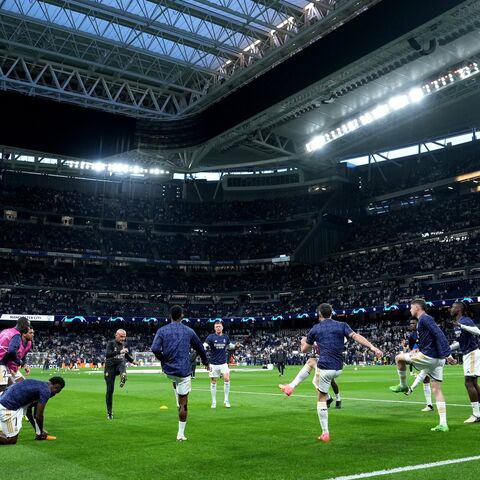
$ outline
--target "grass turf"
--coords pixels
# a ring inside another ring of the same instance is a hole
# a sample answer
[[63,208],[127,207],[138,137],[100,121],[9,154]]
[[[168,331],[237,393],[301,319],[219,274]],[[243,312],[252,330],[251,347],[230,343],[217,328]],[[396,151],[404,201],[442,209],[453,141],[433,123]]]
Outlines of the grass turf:
[[[209,381],[205,373],[197,374],[189,400],[189,417],[186,432],[188,442],[176,443],[177,415],[171,384],[160,374],[130,374],[125,389],[116,388],[114,396],[114,421],[106,420],[103,375],[86,371],[64,373],[67,385],[63,392],[49,402],[46,409],[45,428],[59,439],[48,442],[35,442],[32,427],[25,422],[17,446],[0,446],[1,463],[7,466],[9,480],[46,479],[56,478],[97,480],[110,479],[251,479],[322,480],[338,476],[471,456],[480,454],[480,424],[464,425],[463,421],[470,415],[471,410],[464,386],[461,367],[446,367],[444,384],[450,432],[438,434],[429,430],[439,422],[437,413],[420,413],[424,400],[421,386],[411,397],[389,392],[388,386],[398,383],[394,367],[347,367],[338,381],[343,399],[343,409],[329,409],[331,442],[324,445],[315,440],[320,433],[314,389],[308,378],[289,399],[278,390],[277,384],[292,379],[300,367],[288,367],[284,379],[279,379],[277,371],[232,372],[231,409],[223,408],[223,386],[219,384],[216,410],[210,409]],[[478,478],[479,461],[377,477],[391,479],[447,479],[455,477],[467,480]],[[50,374],[34,370],[30,378],[47,379]],[[167,410],[160,410],[161,405],[169,406]]]

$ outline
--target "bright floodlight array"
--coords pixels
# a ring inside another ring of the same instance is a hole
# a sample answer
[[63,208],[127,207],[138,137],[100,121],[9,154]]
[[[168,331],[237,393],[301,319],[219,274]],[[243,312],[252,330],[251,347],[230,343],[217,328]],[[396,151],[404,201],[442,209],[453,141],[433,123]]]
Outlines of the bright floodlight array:
[[144,176],[145,174],[156,175],[168,175],[169,171],[157,168],[147,168],[136,165],[130,165],[122,163],[112,163],[94,162],[82,161],[66,160],[65,165],[73,169],[88,170],[92,170],[99,173],[104,172],[112,174],[127,174],[133,176]]
[[350,120],[336,128],[326,133],[313,137],[311,141],[306,144],[306,151],[311,152],[320,149],[325,145],[354,131],[362,127],[385,117],[392,113],[422,100],[423,98],[451,85],[477,74],[480,70],[477,63],[471,63],[444,75],[419,87],[413,88],[407,92],[395,96],[386,102],[378,105],[372,109]]

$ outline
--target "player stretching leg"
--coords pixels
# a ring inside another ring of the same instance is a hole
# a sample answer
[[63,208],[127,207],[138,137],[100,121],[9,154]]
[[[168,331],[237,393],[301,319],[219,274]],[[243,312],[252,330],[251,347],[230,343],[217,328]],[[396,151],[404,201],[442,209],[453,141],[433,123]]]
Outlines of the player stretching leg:
[[125,330],[120,329],[116,331],[114,339],[107,343],[104,376],[106,384],[106,397],[107,419],[112,420],[113,418],[112,406],[115,381],[116,376],[120,375],[120,387],[123,388],[127,380],[126,367],[126,363],[127,359],[131,364],[138,365],[130,354],[125,342],[127,334]]
[[[408,352],[412,353],[418,351],[418,338],[417,327],[418,321],[416,317],[411,317],[409,325],[411,332],[408,339]],[[423,380],[423,386],[426,405],[421,411],[424,412],[430,412],[434,410],[432,402],[432,398],[430,382],[430,378],[427,374]],[[420,382],[415,381],[411,387],[412,392]],[[409,366],[412,375],[413,366],[411,363]]]
[[331,382],[342,373],[343,364],[344,338],[350,338],[358,343],[367,347],[378,357],[383,357],[383,352],[376,348],[366,339],[352,330],[348,324],[332,320],[331,317],[333,310],[331,305],[325,303],[318,306],[319,322],[309,331],[306,338],[302,338],[301,345],[302,354],[310,351],[315,342],[320,350],[315,376],[313,382],[317,390],[318,397],[317,402],[317,412],[322,430],[322,434],[318,439],[323,442],[329,442],[330,438],[328,422],[327,397]]
[[421,370],[414,383],[415,388],[428,375],[431,379],[431,386],[436,399],[436,405],[440,420],[440,424],[430,430],[435,431],[448,432],[445,398],[442,391],[441,384],[443,377],[443,368],[445,364],[445,359],[448,357],[449,363],[457,363],[450,355],[451,351],[447,340],[444,334],[437,325],[432,317],[426,314],[426,302],[422,299],[417,299],[411,302],[410,314],[419,320],[417,326],[419,351],[408,353],[400,353],[396,358],[397,369],[400,381],[400,385],[389,387],[394,393],[402,392],[406,394],[411,394],[413,390],[407,386],[407,382],[406,365],[411,363],[416,369]]
[[[288,384],[280,384],[279,387],[288,397],[293,393],[295,388],[307,378],[310,374],[310,372],[316,368],[317,360],[318,359],[311,357],[305,364],[294,379]],[[341,398],[338,385],[334,379],[332,379],[331,386],[334,392],[336,399],[336,408],[339,409],[341,408]],[[333,401],[333,398],[329,395],[327,399],[327,406],[328,408]]]
[[465,386],[468,393],[472,408],[472,415],[463,423],[476,423],[480,422],[480,411],[479,406],[480,392],[480,388],[478,384],[478,378],[480,375],[480,351],[477,336],[480,336],[480,330],[475,324],[472,319],[467,316],[467,306],[462,302],[455,302],[452,306],[450,311],[452,318],[457,340],[451,346],[452,350],[460,349],[463,355],[463,363],[465,382]]
[[178,396],[179,414],[179,421],[177,437],[178,442],[188,440],[185,436],[185,431],[187,420],[187,413],[188,395],[191,390],[191,375],[192,371],[189,353],[191,347],[197,352],[206,368],[209,369],[209,366],[205,350],[197,335],[192,329],[181,323],[183,316],[183,309],[178,305],[174,305],[170,311],[171,322],[157,330],[151,349],[155,356],[161,363],[164,374],[175,384],[174,388]]
[[0,398],[0,434],[0,445],[8,445],[17,443],[19,433],[22,427],[22,421],[25,408],[32,404],[36,404],[34,423],[36,434],[35,440],[55,440],[57,437],[49,436],[44,427],[44,413],[45,407],[50,398],[59,393],[64,388],[65,383],[62,377],[52,377],[46,382],[35,380],[25,380],[12,385]]

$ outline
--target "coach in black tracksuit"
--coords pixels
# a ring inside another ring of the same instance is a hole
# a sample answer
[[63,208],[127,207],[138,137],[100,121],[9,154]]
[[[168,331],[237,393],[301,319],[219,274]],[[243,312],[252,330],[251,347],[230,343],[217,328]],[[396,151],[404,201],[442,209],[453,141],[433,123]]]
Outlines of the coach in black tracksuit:
[[106,395],[107,417],[109,420],[113,420],[112,405],[116,375],[120,375],[120,387],[124,386],[127,378],[126,371],[126,359],[131,363],[136,363],[129,353],[129,351],[125,344],[126,336],[126,331],[120,328],[115,334],[115,339],[108,342],[107,344],[104,376],[106,383]]
[[285,369],[285,365],[287,361],[287,356],[285,350],[281,347],[280,346],[277,352],[276,351],[275,361],[277,368],[279,372],[279,376],[283,376],[284,374]]

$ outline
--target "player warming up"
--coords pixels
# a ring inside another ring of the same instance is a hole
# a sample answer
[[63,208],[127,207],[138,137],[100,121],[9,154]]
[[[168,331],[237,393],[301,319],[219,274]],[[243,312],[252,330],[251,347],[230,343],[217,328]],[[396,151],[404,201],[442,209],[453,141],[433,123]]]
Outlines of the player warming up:
[[217,378],[222,377],[224,382],[224,405],[227,409],[231,407],[229,400],[230,384],[230,373],[227,362],[228,354],[228,350],[234,349],[235,345],[231,343],[228,336],[223,334],[223,325],[221,321],[216,321],[214,326],[215,333],[208,335],[203,345],[209,348],[209,356],[210,372],[209,370],[211,397],[212,399],[211,408],[215,410],[216,406]]
[[21,362],[20,366],[12,360],[7,362],[7,368],[9,369],[12,383],[20,382],[20,381],[24,380],[24,377],[20,370],[21,366],[24,370],[26,375],[30,375],[30,367],[26,363],[26,357],[31,349],[34,335],[34,329],[30,327],[28,330],[28,332],[21,335],[21,342],[19,348],[17,352],[18,358]]
[[460,349],[463,355],[462,359],[464,372],[465,384],[468,393],[472,408],[472,415],[463,423],[476,423],[480,422],[480,411],[479,407],[480,389],[478,382],[478,378],[480,375],[480,351],[478,347],[478,336],[480,336],[480,330],[475,324],[472,319],[467,316],[467,306],[462,302],[455,302],[452,306],[450,312],[455,330],[456,340],[451,346],[452,350]]
[[308,333],[306,339],[302,337],[301,346],[302,353],[308,353],[311,349],[315,342],[319,349],[319,355],[317,366],[313,383],[317,390],[318,397],[317,406],[317,411],[322,431],[321,435],[318,439],[323,442],[329,442],[330,438],[328,420],[327,399],[329,390],[332,380],[339,376],[342,372],[343,366],[344,338],[349,338],[362,345],[368,348],[379,358],[383,356],[383,352],[371,344],[367,339],[353,331],[348,324],[331,319],[333,310],[331,305],[325,303],[318,306],[319,321]]
[[22,361],[19,357],[19,351],[22,341],[22,335],[28,333],[30,326],[29,320],[25,317],[18,318],[16,326],[12,328],[5,329],[0,332],[0,394],[6,389],[9,383],[11,371],[7,365],[14,365],[17,369],[22,365]]
[[123,388],[127,380],[126,365],[126,360],[136,365],[136,364],[125,343],[126,337],[126,331],[120,328],[115,334],[115,338],[107,343],[104,376],[106,384],[106,397],[107,419],[112,420],[113,416],[112,406],[113,402],[113,396],[116,376],[120,375],[120,387]]
[[[448,356],[448,361],[453,364],[457,362],[449,355],[451,351],[447,339],[432,317],[426,314],[426,302],[422,299],[416,299],[411,302],[410,312],[412,316],[418,319],[417,329],[419,350],[409,353],[400,353],[396,358],[397,369],[400,381],[400,384],[390,387],[390,390],[397,393],[400,392],[410,395],[417,386],[426,379],[427,374],[431,379],[431,387],[435,396],[437,409],[440,421],[440,424],[430,430],[435,431],[447,432],[449,429],[447,423],[445,399],[442,390],[441,385],[443,378],[443,369],[445,364],[445,360]],[[411,364],[420,371],[410,389],[407,384],[406,364]]]
[[47,402],[64,388],[65,384],[63,377],[52,377],[47,382],[35,380],[25,380],[11,386],[0,398],[0,428],[2,432],[0,435],[0,445],[16,444],[17,442],[19,433],[22,427],[22,421],[24,413],[24,408],[32,404],[36,404],[35,418],[33,419],[36,432],[35,440],[53,440],[57,437],[50,436],[44,428],[44,411]]
[[[418,351],[418,338],[417,327],[418,321],[416,317],[411,317],[409,323],[409,327],[411,331],[408,340],[408,352],[413,353]],[[423,381],[423,387],[426,404],[426,406],[420,411],[425,412],[431,412],[434,410],[432,402],[432,396],[430,382],[430,378],[427,374]],[[413,365],[410,363],[409,368],[411,373],[413,376]]]
[[[279,387],[287,396],[291,396],[295,388],[306,379],[307,379],[310,374],[312,370],[316,369],[317,363],[317,358],[311,357],[305,364],[293,380],[293,381],[288,384],[280,384]],[[338,385],[334,379],[332,379],[331,384],[332,389],[335,395],[335,408],[340,409],[342,404],[341,396]],[[333,402],[333,398],[328,395],[327,400],[327,407],[329,408],[331,403]],[[317,345],[317,355],[319,350]]]
[[157,359],[161,362],[163,371],[167,377],[175,384],[174,387],[178,398],[179,414],[179,421],[177,437],[178,442],[188,440],[185,436],[185,429],[187,421],[187,415],[188,395],[191,390],[191,376],[192,370],[189,352],[191,347],[197,352],[206,368],[210,368],[208,362],[205,350],[200,340],[197,335],[192,329],[181,323],[183,316],[183,309],[178,305],[171,307],[171,323],[159,328],[155,336],[151,349]]

